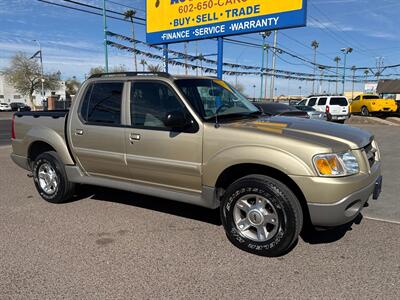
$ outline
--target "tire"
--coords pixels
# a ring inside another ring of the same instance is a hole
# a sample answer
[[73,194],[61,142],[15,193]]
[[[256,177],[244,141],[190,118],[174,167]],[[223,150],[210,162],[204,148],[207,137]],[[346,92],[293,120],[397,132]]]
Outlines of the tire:
[[51,203],[64,203],[71,199],[74,193],[75,185],[68,181],[64,166],[59,157],[55,151],[48,151],[39,155],[33,163],[32,170],[35,186],[38,192],[43,199]]
[[370,113],[367,107],[363,106],[361,109],[361,115],[363,116],[367,116],[365,117],[370,116]]
[[224,195],[222,201],[220,208],[221,219],[227,236],[231,243],[242,250],[262,256],[274,257],[283,255],[290,251],[292,246],[297,240],[303,225],[303,214],[300,202],[291,190],[281,182],[270,177],[262,175],[249,175],[238,180],[229,186]]

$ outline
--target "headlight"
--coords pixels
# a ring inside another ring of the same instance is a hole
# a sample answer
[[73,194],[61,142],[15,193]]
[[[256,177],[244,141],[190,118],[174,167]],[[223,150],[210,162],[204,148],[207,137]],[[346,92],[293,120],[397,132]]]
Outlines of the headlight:
[[320,176],[333,177],[343,176],[357,174],[359,171],[359,166],[356,158],[351,151],[337,154],[331,153],[333,154],[323,154],[317,155],[313,158],[313,162],[315,167],[317,171]]

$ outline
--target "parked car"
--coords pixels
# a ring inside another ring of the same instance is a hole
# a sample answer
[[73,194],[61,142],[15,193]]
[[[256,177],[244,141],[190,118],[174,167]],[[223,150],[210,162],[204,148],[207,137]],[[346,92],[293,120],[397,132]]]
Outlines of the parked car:
[[11,110],[14,111],[31,111],[31,108],[27,105],[25,103],[19,102],[12,102],[14,103],[10,103]]
[[350,112],[349,107],[349,103],[346,97],[342,96],[330,96],[325,95],[321,96],[311,96],[301,101],[298,105],[304,105],[309,106],[315,109],[316,111],[325,112],[327,117],[327,121],[333,121],[343,123],[349,118]]
[[309,106],[301,105],[296,105],[295,108],[302,111],[307,113],[308,114],[310,119],[319,120],[327,120],[327,117],[325,112],[316,111],[315,109]]
[[6,103],[0,103],[0,111],[11,111],[11,107],[10,104]]
[[61,203],[73,198],[77,184],[89,184],[121,189],[193,204],[213,209],[220,207],[221,220],[229,240],[240,249],[265,256],[279,256],[289,251],[296,241],[305,223],[317,226],[336,226],[350,222],[356,218],[371,196],[375,199],[379,196],[381,185],[381,170],[380,153],[374,137],[368,132],[358,128],[311,120],[278,116],[266,117],[251,103],[227,83],[212,77],[173,76],[166,73],[122,73],[92,75],[81,87],[69,111],[18,112],[14,114],[12,124],[12,160],[19,166],[31,173],[36,189],[43,199],[52,203]]
[[278,116],[276,115],[282,116],[295,117],[306,118],[310,118],[308,114],[292,106],[286,104],[276,103],[254,103],[254,105],[258,107],[263,113],[263,114],[271,116]]
[[362,94],[354,98],[350,106],[350,110],[352,114],[360,114],[364,116],[368,116],[372,114],[384,114],[393,113],[398,110],[398,105],[394,99],[384,99],[376,95],[366,94]]

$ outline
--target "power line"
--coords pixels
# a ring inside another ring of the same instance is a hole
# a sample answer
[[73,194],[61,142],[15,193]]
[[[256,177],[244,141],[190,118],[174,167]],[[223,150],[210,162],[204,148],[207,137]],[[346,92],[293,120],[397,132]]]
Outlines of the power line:
[[117,5],[124,7],[133,9],[137,11],[146,12],[146,10],[130,6],[124,4],[109,0],[107,0],[107,2]]
[[[73,10],[99,16],[103,16],[101,15],[103,14],[95,12],[87,10],[69,6],[61,4],[48,1],[44,0],[37,0],[37,1],[48,4],[56,6]],[[130,23],[130,21],[119,18],[113,16],[107,15],[107,18],[109,18]],[[137,24],[143,25],[145,24],[134,22]]]
[[[66,0],[62,0],[62,1],[70,3],[77,5],[86,7],[102,11],[103,9],[103,8],[96,6],[85,3],[79,2],[80,1]],[[123,16],[125,15],[123,13],[108,9],[106,11],[111,13]],[[134,16],[133,18],[140,21],[146,21],[146,19],[144,18]]]

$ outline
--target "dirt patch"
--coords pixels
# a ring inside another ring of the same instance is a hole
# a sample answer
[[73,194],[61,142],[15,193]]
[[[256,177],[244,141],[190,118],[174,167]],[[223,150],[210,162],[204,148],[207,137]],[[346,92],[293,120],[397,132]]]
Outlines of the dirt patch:
[[[372,117],[356,116],[353,115],[344,123],[349,124],[359,124],[378,125],[379,125],[400,126],[400,122],[400,118],[393,118],[381,119],[376,117]],[[398,119],[399,121],[397,122],[392,121],[389,119]]]

